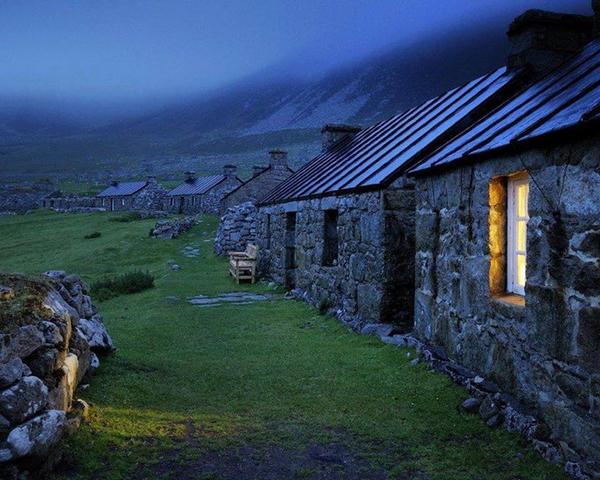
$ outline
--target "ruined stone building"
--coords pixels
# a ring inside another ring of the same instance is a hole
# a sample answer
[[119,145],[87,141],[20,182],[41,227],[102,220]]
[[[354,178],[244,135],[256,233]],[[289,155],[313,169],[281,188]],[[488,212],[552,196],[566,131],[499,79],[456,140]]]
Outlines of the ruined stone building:
[[278,185],[294,173],[287,163],[287,152],[276,149],[269,152],[269,166],[254,166],[252,177],[239,186],[224,197],[221,210],[224,211],[228,208],[248,202],[256,203],[261,200],[272,190]]
[[123,211],[160,210],[166,192],[160,184],[158,184],[155,177],[149,176],[146,181],[132,182],[120,182],[114,181],[104,190],[97,195],[96,207],[106,208],[109,211]]
[[326,125],[323,129],[323,151],[277,187],[259,203],[258,226],[260,273],[299,292],[312,304],[335,309],[339,317],[358,328],[365,323],[390,322],[405,330],[412,329],[414,286],[414,183],[406,178],[406,172],[437,147],[454,136],[475,119],[482,116],[521,87],[519,71],[501,68],[364,130],[342,125]]
[[[519,51],[509,58],[516,68],[527,67],[539,80],[493,112],[470,126],[414,169],[416,185],[416,281],[415,331],[421,340],[444,347],[450,358],[489,378],[529,407],[549,426],[553,437],[566,441],[560,454],[569,460],[582,456],[584,468],[592,479],[600,473],[600,37],[581,47],[582,40],[591,36],[592,23],[589,18],[529,12],[515,21],[509,30]],[[600,18],[600,9],[596,3],[596,23]]]
[[96,207],[97,199],[91,196],[82,196],[71,193],[66,193],[59,190],[55,190],[43,198],[41,204],[42,208],[46,208],[58,210],[65,210],[79,208],[92,208]]
[[233,165],[224,165],[224,174],[210,176],[196,177],[195,172],[186,172],[184,182],[176,187],[168,193],[165,200],[166,204],[166,209],[174,213],[194,214],[201,213],[207,213],[216,214],[220,213],[222,201],[225,196],[243,183],[241,179],[236,175],[237,167]]

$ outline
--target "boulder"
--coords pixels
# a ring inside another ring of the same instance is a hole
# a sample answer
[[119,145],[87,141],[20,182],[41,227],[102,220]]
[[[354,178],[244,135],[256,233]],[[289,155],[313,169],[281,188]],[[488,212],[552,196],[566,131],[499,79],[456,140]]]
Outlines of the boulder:
[[113,345],[112,340],[103,323],[101,315],[95,315],[88,319],[80,319],[78,327],[86,338],[91,349],[96,352],[109,352],[113,350]]
[[21,358],[25,358],[34,352],[44,344],[44,337],[41,331],[32,325],[25,325],[20,327],[15,334],[11,343],[11,348],[13,355]]
[[28,456],[37,457],[44,457],[57,444],[62,437],[65,429],[66,421],[66,416],[65,412],[57,410],[49,410],[12,430],[8,436],[6,442],[14,457],[17,458]]
[[12,288],[1,285],[0,286],[0,301],[6,301],[11,300],[15,297],[14,291]]
[[22,378],[18,383],[0,393],[0,413],[13,424],[19,424],[33,416],[46,406],[48,395],[48,389],[44,383],[38,378],[33,376],[28,376]]
[[77,380],[78,376],[79,362],[77,356],[74,354],[68,354],[61,369],[60,379],[56,387],[51,390],[48,396],[48,404],[49,408],[67,411],[70,409],[74,393],[78,385]]
[[6,363],[0,364],[0,389],[5,388],[12,385],[24,375],[28,372],[28,368],[23,363],[21,359],[17,357],[13,359]]
[[32,374],[41,379],[45,379],[51,375],[59,366],[64,357],[57,348],[44,348],[38,350],[32,355],[26,359],[27,365],[30,367]]
[[49,346],[56,346],[64,342],[60,327],[56,324],[52,322],[48,321],[43,321],[38,324],[38,328],[42,333],[44,340],[45,344]]
[[461,406],[463,410],[469,413],[474,413],[478,412],[481,404],[481,401],[478,399],[473,397],[467,399],[463,402]]

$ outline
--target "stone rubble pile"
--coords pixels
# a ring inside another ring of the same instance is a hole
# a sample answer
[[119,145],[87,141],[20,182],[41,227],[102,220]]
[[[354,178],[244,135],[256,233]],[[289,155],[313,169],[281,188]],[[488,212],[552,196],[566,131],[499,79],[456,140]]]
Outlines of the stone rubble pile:
[[479,415],[490,428],[502,427],[509,432],[516,432],[532,444],[535,450],[551,463],[563,465],[566,473],[575,480],[588,480],[600,478],[600,466],[588,462],[579,456],[566,442],[552,434],[551,430],[531,413],[527,408],[510,395],[501,391],[498,385],[478,375],[474,372],[450,360],[442,347],[425,344],[411,334],[399,334],[393,325],[385,324],[367,324],[360,330],[361,334],[378,336],[383,343],[416,349],[418,358],[412,361],[413,365],[422,361],[435,371],[448,375],[453,382],[466,388],[470,396],[461,406],[465,412]]
[[150,232],[150,236],[162,239],[171,239],[179,237],[182,234],[188,231],[198,223],[194,217],[187,216],[182,219],[164,220],[158,221],[155,226]]
[[62,271],[51,271],[38,278],[16,275],[0,274],[0,380],[0,478],[7,479],[27,478],[31,475],[44,475],[60,460],[61,452],[55,447],[63,437],[78,427],[87,409],[86,403],[76,398],[77,387],[99,366],[98,355],[113,351],[113,343],[90,297],[86,284],[76,275],[68,275]]
[[236,206],[229,208],[220,221],[214,243],[214,250],[217,255],[226,255],[231,251],[244,251],[248,243],[256,243],[256,228],[257,208],[252,202],[247,202]]

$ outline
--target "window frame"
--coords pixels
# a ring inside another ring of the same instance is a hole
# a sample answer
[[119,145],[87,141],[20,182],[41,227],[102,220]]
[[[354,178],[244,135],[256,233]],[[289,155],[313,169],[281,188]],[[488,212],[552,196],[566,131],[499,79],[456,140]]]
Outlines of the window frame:
[[[525,270],[527,265],[527,227],[529,219],[529,211],[528,207],[529,199],[529,178],[526,172],[508,177],[507,186],[507,254],[506,287],[507,293],[525,296],[525,286],[527,282],[526,273],[526,269],[525,272],[525,285],[519,285],[518,280],[518,271],[517,260],[520,255],[525,257]],[[519,215],[517,203],[517,196],[518,188],[523,185],[527,187],[525,204],[526,210],[526,216]],[[519,250],[517,236],[518,230],[517,226],[519,222],[525,222],[525,248]]]

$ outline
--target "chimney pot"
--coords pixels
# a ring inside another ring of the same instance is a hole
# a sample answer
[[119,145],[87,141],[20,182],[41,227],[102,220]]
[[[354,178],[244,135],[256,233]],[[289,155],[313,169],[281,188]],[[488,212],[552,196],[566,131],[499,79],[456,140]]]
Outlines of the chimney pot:
[[252,176],[254,177],[258,175],[264,171],[266,167],[262,166],[255,166],[257,165],[253,166],[253,174]]
[[195,179],[195,172],[193,171],[186,171],[185,173],[184,171],[185,181],[189,183],[190,183],[194,181]]
[[147,177],[147,183],[150,184],[156,184],[157,180],[156,181],[156,176],[152,175],[151,175]]
[[270,168],[287,168],[287,157],[288,153],[280,149],[274,149],[269,152],[270,158]]
[[236,174],[237,170],[237,166],[233,165],[225,165],[224,168],[224,176],[228,178],[234,178]]
[[508,65],[511,70],[526,68],[535,76],[541,76],[557,67],[570,57],[580,52],[584,45],[591,39],[593,22],[591,18],[579,15],[557,13],[539,10],[529,10],[512,21],[507,33],[510,45]]
[[345,138],[353,136],[361,130],[361,127],[341,124],[327,124],[321,129],[322,143],[322,152],[326,151]]

